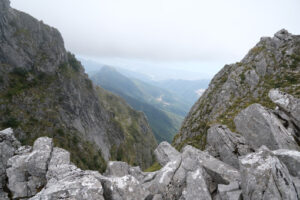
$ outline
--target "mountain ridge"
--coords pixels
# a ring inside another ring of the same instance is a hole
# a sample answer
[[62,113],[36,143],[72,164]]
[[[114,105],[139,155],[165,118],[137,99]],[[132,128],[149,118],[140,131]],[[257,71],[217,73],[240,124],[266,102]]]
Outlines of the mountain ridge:
[[72,162],[85,169],[97,169],[101,171],[105,170],[105,160],[112,159],[124,160],[132,164],[138,164],[145,168],[153,163],[153,151],[157,143],[143,113],[135,111],[127,105],[125,101],[99,87],[95,87],[84,71],[80,62],[70,53],[65,50],[63,39],[60,33],[55,29],[35,19],[29,15],[18,11],[10,7],[10,2],[1,0],[0,12],[0,73],[0,105],[0,128],[14,127],[17,138],[24,144],[31,145],[35,139],[41,136],[49,136],[54,138],[54,143],[70,151]]
[[254,46],[241,61],[231,65],[227,65],[218,73],[214,77],[206,91],[194,105],[185,119],[183,123],[179,134],[175,138],[173,142],[178,148],[182,148],[185,144],[191,144],[201,149],[205,149],[207,130],[214,124],[226,124],[232,131],[236,131],[233,119],[239,111],[254,103],[259,103],[268,108],[274,109],[275,105],[268,97],[269,90],[273,88],[278,88],[299,98],[300,92],[299,82],[300,44],[300,37],[289,33],[284,29],[277,32],[273,38],[269,37],[262,37],[255,47]]

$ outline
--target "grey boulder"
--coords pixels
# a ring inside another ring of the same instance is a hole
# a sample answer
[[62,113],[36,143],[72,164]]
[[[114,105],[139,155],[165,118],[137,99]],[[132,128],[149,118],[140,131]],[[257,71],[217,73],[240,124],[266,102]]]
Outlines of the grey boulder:
[[48,169],[46,176],[47,180],[47,184],[39,193],[34,196],[31,200],[65,199],[84,200],[96,199],[103,200],[103,190],[102,185],[100,180],[102,176],[98,172],[92,171],[84,171],[80,169],[73,165],[70,161],[70,153],[63,149],[54,147],[53,149],[52,156],[49,162]]
[[148,195],[150,195],[149,191],[145,189],[137,179],[130,175],[125,175],[127,176],[119,177],[102,177],[101,180],[102,183],[104,188],[104,195],[105,199],[116,200],[125,200],[142,199],[146,199]]
[[172,160],[176,159],[176,157],[180,156],[180,153],[173,147],[167,142],[161,142],[155,150],[154,152],[156,157],[156,160],[163,166],[165,165]]
[[219,199],[222,200],[241,200],[242,198],[242,191],[239,186],[239,183],[237,182],[231,182],[230,184],[226,185],[219,184],[218,187],[218,191]]
[[236,127],[237,131],[243,135],[252,148],[256,149],[263,145],[265,145],[272,150],[281,149],[285,149],[298,150],[299,148],[292,135],[282,124],[278,118],[270,111],[266,110],[264,107],[259,104],[253,104],[248,107],[240,112],[235,118],[234,120]]
[[6,184],[6,179],[7,179],[6,175],[7,161],[13,156],[14,156],[16,149],[18,149],[20,145],[20,144],[16,139],[13,134],[13,130],[10,128],[9,128],[2,131],[0,131],[0,177],[0,199],[4,199],[9,198],[6,196],[8,195],[4,193],[3,189]]
[[263,146],[259,151],[245,156],[240,158],[240,167],[242,180],[241,187],[242,185],[243,196],[244,200],[255,200],[259,199],[270,200],[294,200],[298,199],[298,196],[295,185],[292,178],[289,173],[285,165],[281,163],[279,159],[274,155],[267,148]]
[[[29,200],[54,200],[58,199],[87,200],[97,199],[98,200],[104,200],[103,195],[103,189],[101,183],[97,177],[96,172],[86,171],[80,171],[69,175],[64,178],[58,181],[51,179],[47,184],[40,192]],[[100,175],[98,172],[98,178]]]
[[202,200],[212,200],[208,186],[206,182],[206,177],[204,169],[201,167],[200,167],[194,171],[190,172],[187,172],[186,179],[186,186],[182,192],[182,196],[181,196],[180,200],[195,200],[193,199]]
[[23,198],[30,197],[36,194],[39,190],[45,186],[46,182],[46,174],[48,166],[48,162],[50,161],[52,149],[53,147],[52,139],[45,137],[41,137],[35,141],[32,151],[30,153],[22,148],[19,150],[20,154],[13,157],[8,160],[7,165],[8,167],[6,171],[8,179],[8,187],[12,193],[14,198]]
[[300,153],[299,151],[295,151],[283,149],[279,149],[272,152],[272,153],[278,157],[281,162],[285,164],[288,169],[290,174],[293,176],[300,178]]
[[222,125],[215,125],[208,129],[207,138],[207,143],[206,148],[210,154],[224,162],[238,169],[239,167],[238,157],[242,155],[245,155],[251,152],[250,148],[246,143],[245,138],[239,134],[231,132],[226,126]]
[[182,157],[187,157],[195,162],[199,165],[203,167],[212,178],[216,184],[228,184],[231,182],[236,182],[234,181],[240,182],[241,178],[240,172],[235,168],[215,158],[207,153],[197,149],[191,146],[187,145],[183,150]]
[[300,126],[300,99],[294,98],[293,96],[283,92],[277,89],[271,89],[269,93],[269,98],[277,105],[283,110],[291,116],[293,120],[297,125],[299,128]]

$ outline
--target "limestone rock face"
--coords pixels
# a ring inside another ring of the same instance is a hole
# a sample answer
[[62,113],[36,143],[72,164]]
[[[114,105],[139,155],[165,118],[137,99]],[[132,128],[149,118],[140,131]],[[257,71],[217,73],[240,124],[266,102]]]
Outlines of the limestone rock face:
[[161,142],[158,146],[154,152],[157,160],[162,166],[166,165],[169,161],[173,160],[181,154],[173,147],[167,142]]
[[224,162],[236,168],[237,169],[239,168],[238,157],[250,153],[251,151],[250,147],[248,146],[244,137],[239,134],[234,133],[229,130],[226,126],[218,125],[216,125],[211,127],[208,131],[207,140],[207,144],[206,148],[210,154]]
[[0,195],[1,193],[0,197],[4,199],[5,198],[7,198],[6,192],[5,194],[3,190],[7,183],[6,181],[7,177],[6,174],[7,162],[10,158],[14,156],[15,152],[19,147],[20,145],[19,141],[17,141],[13,134],[13,130],[10,128],[7,129],[2,131],[0,131],[0,176]]
[[192,172],[188,172],[186,176],[186,187],[183,191],[180,200],[186,200],[190,199],[190,200],[194,199],[205,200],[212,200],[211,195],[206,182],[204,169],[202,168],[198,168],[198,169]]
[[299,151],[295,151],[283,149],[279,149],[272,152],[281,162],[285,164],[288,169],[290,174],[293,176],[300,178],[300,153]]
[[[83,171],[79,171],[67,176],[59,181],[51,180],[49,181],[44,189],[36,195],[29,200],[61,199],[65,199],[84,200],[90,200],[95,199],[104,200],[103,195],[103,190],[101,182],[97,178],[96,172]],[[97,175],[100,176],[100,174]]]
[[272,89],[271,91],[270,89],[269,95],[270,99],[277,105],[292,118],[293,122],[298,126],[296,127],[300,127],[300,99],[294,98],[293,96],[283,92],[277,89]]
[[271,112],[267,110],[259,104],[253,104],[240,112],[235,118],[234,120],[236,127],[237,131],[243,135],[250,144],[252,148],[258,148],[263,145],[265,145],[272,150],[281,149],[285,149],[298,150],[299,148],[292,135],[282,124],[278,118]]
[[233,167],[217,159],[205,152],[199,150],[191,146],[186,146],[183,150],[183,156],[196,161],[207,170],[207,171],[211,176],[216,183],[221,184],[228,184],[231,182],[240,181],[241,179],[239,171]]
[[[156,152],[163,153],[162,160],[169,160],[160,170],[152,172],[144,172],[138,167],[133,167],[124,162],[116,161],[109,161],[106,172],[102,175],[95,171],[83,170],[75,166],[70,160],[70,153],[64,149],[53,147],[52,139],[45,137],[38,138],[34,143],[33,147],[20,145],[14,137],[11,129],[0,132],[1,144],[5,144],[13,150],[5,168],[3,177],[8,177],[8,182],[2,182],[6,192],[0,189],[0,199],[8,200],[11,195],[15,199],[44,200],[54,200],[58,199],[73,200],[165,200],[173,199],[178,200],[211,200],[272,199],[293,200],[299,197],[300,186],[299,169],[300,157],[298,151],[283,149],[271,151],[264,146],[253,153],[247,153],[243,156],[238,156],[239,162],[239,170],[205,152],[188,145],[179,153],[167,143],[160,145]],[[234,133],[228,132],[231,136],[224,136],[226,126],[216,126],[221,138],[235,137]],[[245,142],[238,137],[230,141],[241,141]]]
[[271,153],[266,147],[264,147],[259,149],[259,151],[245,156],[240,159],[240,167],[241,171],[243,196],[245,200],[264,199],[268,200],[275,199],[290,199],[288,200],[297,199],[299,197],[292,178],[289,173],[285,165],[280,162],[278,158]]
[[146,199],[149,194],[150,194],[149,191],[144,188],[137,179],[130,175],[124,175],[126,176],[118,177],[111,177],[103,178],[102,181],[104,188],[105,193],[104,194],[105,198],[113,200],[121,200],[142,199]]
[[237,182],[233,182],[227,185],[218,185],[218,193],[220,200],[241,200],[242,198],[242,191],[240,189],[239,183]]
[[47,180],[47,184],[38,194],[31,198],[31,200],[57,199],[65,199],[86,200],[95,199],[104,200],[103,195],[103,190],[101,182],[99,179],[102,177],[98,172],[88,171],[84,171],[71,164],[70,159],[70,153],[63,149],[54,147],[52,152],[52,156],[48,165],[48,170],[46,176]]
[[27,152],[16,155],[8,160],[7,165],[8,167],[6,171],[8,178],[8,187],[13,194],[13,198],[23,198],[30,197],[36,194],[40,188],[43,188],[46,184],[46,175],[49,161],[50,161],[52,149],[53,148],[52,139],[45,137],[36,140],[34,144],[32,152]]

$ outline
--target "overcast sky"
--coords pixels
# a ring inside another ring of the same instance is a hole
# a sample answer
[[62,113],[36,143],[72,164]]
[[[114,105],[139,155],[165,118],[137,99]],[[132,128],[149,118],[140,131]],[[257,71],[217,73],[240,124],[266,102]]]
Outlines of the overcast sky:
[[156,63],[163,69],[163,63],[178,63],[177,68],[186,68],[185,62],[197,71],[212,75],[226,64],[238,61],[258,42],[261,36],[271,36],[281,28],[285,28],[292,33],[300,35],[300,0],[175,0],[11,0],[12,7],[26,12],[52,26],[58,28],[64,37],[66,48],[77,55],[96,58],[112,64],[121,60],[128,61],[128,65],[137,61]]

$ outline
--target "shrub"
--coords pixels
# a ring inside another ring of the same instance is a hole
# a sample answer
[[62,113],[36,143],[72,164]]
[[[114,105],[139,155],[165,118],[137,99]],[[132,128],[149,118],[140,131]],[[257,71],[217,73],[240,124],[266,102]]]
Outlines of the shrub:
[[241,75],[240,73],[240,77],[241,81],[239,82],[243,83],[244,82],[246,78],[245,79],[245,74],[243,72]]
[[68,61],[69,63],[76,72],[79,72],[81,68],[81,63],[76,59],[74,55],[68,52]]
[[12,117],[9,118],[5,121],[2,123],[2,126],[7,128],[11,127],[12,128],[17,128],[20,124],[20,123],[16,118]]
[[16,68],[10,73],[23,77],[25,77],[27,75],[28,71],[26,69],[22,68],[18,68],[20,67]]

